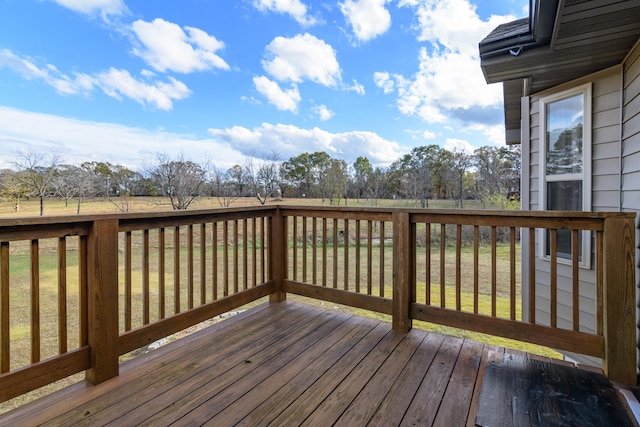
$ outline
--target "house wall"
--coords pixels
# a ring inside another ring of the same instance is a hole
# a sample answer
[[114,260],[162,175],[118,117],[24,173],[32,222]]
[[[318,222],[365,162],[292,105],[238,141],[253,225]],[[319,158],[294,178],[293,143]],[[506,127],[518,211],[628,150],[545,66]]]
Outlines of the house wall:
[[[639,228],[640,218],[640,40],[632,50],[623,63],[623,98],[622,121],[622,210],[626,212],[637,212],[636,223],[636,243],[640,245],[640,233]],[[640,287],[640,270],[636,269],[636,279],[638,287]],[[636,262],[640,264],[640,250],[636,249]],[[636,319],[640,319],[640,303],[638,307]],[[640,296],[640,289],[636,288],[636,297]],[[640,344],[640,332],[636,341]],[[636,359],[640,361],[640,350]]]
[[[539,192],[540,176],[540,152],[542,141],[540,133],[540,120],[539,101],[543,97],[589,83],[592,83],[592,150],[591,211],[621,211],[621,142],[622,86],[623,70],[620,65],[557,87],[523,98],[523,115],[528,114],[523,120],[522,150],[523,156],[523,188],[522,209],[539,210],[542,205]],[[580,330],[586,332],[595,332],[595,307],[596,291],[594,270],[581,268],[579,272],[580,287],[582,295],[580,302]],[[544,259],[536,258],[536,322],[542,324],[550,324],[549,302],[550,298],[550,262]],[[558,327],[572,328],[571,268],[569,265],[558,264]],[[528,268],[523,265],[523,316],[528,319]],[[600,359],[571,354],[566,355],[579,362],[600,366]],[[528,233],[522,233],[523,260],[528,260]],[[640,157],[640,141],[635,154]],[[537,251],[542,239],[536,238]],[[640,189],[640,178],[635,185]],[[640,191],[637,199],[640,204]],[[640,158],[635,162],[640,165]],[[525,127],[528,118],[529,126]]]

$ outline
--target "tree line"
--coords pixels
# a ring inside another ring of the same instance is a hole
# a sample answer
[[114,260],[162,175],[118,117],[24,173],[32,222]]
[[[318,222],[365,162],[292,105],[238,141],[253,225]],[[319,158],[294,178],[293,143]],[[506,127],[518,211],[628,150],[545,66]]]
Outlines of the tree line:
[[243,164],[237,164],[228,169],[221,169],[207,162],[196,162],[185,157],[184,152],[174,156],[158,154],[154,165],[137,171],[107,162],[90,161],[77,165],[63,164],[59,155],[47,155],[31,151],[18,154],[11,167],[0,171],[0,200],[13,204],[15,210],[19,211],[21,200],[34,197],[40,201],[40,215],[44,215],[44,200],[53,197],[64,199],[67,205],[74,200],[79,214],[83,201],[98,197],[109,199],[120,211],[128,211],[131,198],[138,196],[168,196],[174,210],[186,210],[199,197],[216,197],[221,207],[227,207],[240,197],[254,197],[263,205],[270,199],[283,197],[298,198],[319,198],[335,206],[352,199],[367,199],[374,205],[384,199],[403,199],[427,208],[431,199],[449,199],[462,208],[465,200],[475,199],[494,207],[502,207],[507,195],[520,192],[520,147],[482,147],[469,154],[459,151],[449,151],[435,144],[415,148],[388,166],[376,166],[365,156],[360,156],[352,164],[321,151],[301,154],[282,161],[276,152],[266,159],[247,157]]

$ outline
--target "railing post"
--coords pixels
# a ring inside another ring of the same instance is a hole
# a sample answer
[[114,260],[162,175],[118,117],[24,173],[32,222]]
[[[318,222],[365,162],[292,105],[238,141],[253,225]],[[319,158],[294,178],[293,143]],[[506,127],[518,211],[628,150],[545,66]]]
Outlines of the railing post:
[[408,212],[393,212],[393,279],[392,326],[394,330],[408,332],[412,326],[412,321],[410,315],[410,309],[412,290],[411,277],[412,279],[413,254],[411,241],[412,237],[410,218]]
[[88,341],[91,351],[91,368],[86,371],[86,379],[95,385],[119,374],[118,321],[118,220],[95,220],[88,237],[87,260],[87,288]]
[[605,356],[603,360],[603,369],[606,375],[612,380],[627,384],[636,385],[637,381],[636,370],[636,344],[635,259],[635,233],[634,220],[630,218],[606,218],[604,224],[603,261],[604,296],[603,307],[603,332],[605,340]]
[[270,302],[275,303],[286,300],[286,294],[283,290],[283,281],[285,277],[286,265],[286,259],[285,252],[287,249],[285,223],[284,217],[280,208],[277,208],[271,220],[271,226],[269,232],[270,243],[269,248],[270,252],[269,257],[271,277],[275,284],[275,292],[270,295]]

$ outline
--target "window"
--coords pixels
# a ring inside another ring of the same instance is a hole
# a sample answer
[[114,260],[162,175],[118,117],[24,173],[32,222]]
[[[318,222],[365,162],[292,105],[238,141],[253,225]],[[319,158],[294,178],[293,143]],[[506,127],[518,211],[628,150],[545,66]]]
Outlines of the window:
[[[548,210],[591,211],[590,186],[591,160],[591,85],[585,85],[574,89],[545,97],[540,100],[540,127],[541,131],[540,164],[540,192],[542,209]],[[571,259],[571,230],[557,230],[557,253],[559,259]],[[590,256],[584,256],[590,253],[590,241],[588,232],[584,232],[579,235],[579,261],[582,266],[588,268],[590,264]],[[548,258],[550,254],[549,230],[542,235],[541,255]]]

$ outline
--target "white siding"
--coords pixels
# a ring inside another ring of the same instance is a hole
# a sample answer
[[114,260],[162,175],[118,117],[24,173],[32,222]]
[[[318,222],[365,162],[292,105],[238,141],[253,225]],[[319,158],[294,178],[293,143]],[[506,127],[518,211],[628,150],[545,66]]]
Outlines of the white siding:
[[[622,67],[616,67],[606,72],[597,73],[592,79],[579,79],[573,86],[578,86],[592,81],[592,161],[591,202],[593,211],[619,211],[621,207],[621,112]],[[549,90],[542,93],[531,95],[529,115],[530,122],[529,141],[530,158],[528,183],[523,182],[523,191],[529,194],[529,204],[522,209],[538,210],[542,205],[539,199],[540,151],[541,137],[539,133],[540,127],[539,101],[541,97],[552,94],[555,90]],[[595,332],[595,275],[593,270],[580,269],[580,289],[584,296],[580,300],[580,331]],[[543,324],[549,324],[550,318],[549,302],[550,298],[549,280],[550,262],[538,258],[536,265],[536,321]],[[565,265],[558,265],[558,327],[571,328],[572,308],[570,269]],[[602,362],[598,359],[571,354],[567,356],[582,363],[598,365]],[[528,259],[527,244],[523,241],[523,260]],[[556,89],[555,92],[570,89],[573,85],[569,84]]]
[[[622,141],[622,187],[624,191],[622,197],[622,211],[639,213],[636,219],[636,225],[640,224],[640,101],[640,40],[629,54],[623,65],[623,88]],[[640,270],[636,269],[637,286],[640,287]],[[636,230],[636,243],[640,243],[640,232]],[[636,249],[636,261],[640,262],[640,250]],[[639,306],[636,319],[640,319],[640,303]],[[637,299],[640,294],[640,290],[636,289]],[[636,341],[640,344],[640,332]],[[640,362],[640,350],[637,358]]]

